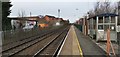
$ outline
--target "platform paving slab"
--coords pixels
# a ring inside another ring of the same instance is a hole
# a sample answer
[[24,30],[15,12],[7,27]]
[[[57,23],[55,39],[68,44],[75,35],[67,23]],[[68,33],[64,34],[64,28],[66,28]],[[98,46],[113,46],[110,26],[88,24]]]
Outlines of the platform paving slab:
[[75,57],[82,57],[81,54],[82,52],[80,50],[79,43],[78,43],[76,34],[74,30],[74,26],[71,26],[70,30],[69,31],[63,46],[61,50],[60,55],[62,55],[62,57],[65,56],[63,57],[67,56],[72,57],[70,56]]
[[95,43],[89,38],[91,37],[86,36],[80,31],[75,27],[74,28],[77,35],[77,37],[78,39],[83,52],[83,56],[86,57],[106,57],[106,52],[102,49]]

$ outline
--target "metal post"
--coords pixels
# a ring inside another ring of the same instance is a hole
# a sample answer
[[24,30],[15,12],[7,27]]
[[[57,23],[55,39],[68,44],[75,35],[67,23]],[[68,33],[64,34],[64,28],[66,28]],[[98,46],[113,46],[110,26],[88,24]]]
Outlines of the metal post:
[[109,57],[110,51],[110,29],[107,29],[107,48],[106,46],[107,56]]
[[0,31],[2,31],[2,2],[0,0]]
[[109,28],[107,30],[107,50],[106,48],[108,57],[110,56],[110,48],[112,48],[112,51],[114,55],[114,57],[116,57],[115,51],[112,45],[110,37],[110,31],[111,27],[110,29],[111,20],[111,16],[109,16]]
[[[2,2],[0,0],[0,53],[2,50]],[[1,52],[0,54],[0,57],[2,56]]]
[[120,14],[119,16],[120,12],[120,0],[118,3],[118,16],[119,14],[118,19],[118,25],[120,25]]
[[32,14],[30,11],[30,18]]
[[[118,45],[120,45],[120,15],[119,16],[117,21],[118,23],[117,24],[119,28],[118,27],[119,31],[117,33],[117,39]],[[120,14],[120,2],[119,0],[118,5],[118,14]],[[120,48],[119,46],[118,53],[120,54]]]
[[103,24],[104,36],[103,38],[107,38],[105,36],[105,26],[104,28],[105,24],[104,26],[105,21],[105,17],[103,15]]
[[[60,18],[60,9],[58,9],[58,18]],[[60,19],[58,21],[60,24]]]
[[83,28],[82,31],[83,29],[83,34],[85,34],[85,18],[83,18]]
[[117,15],[115,18],[115,29],[116,27],[115,31],[117,32],[117,25],[118,21],[117,23],[118,19],[117,21],[118,17]]
[[109,28],[110,30],[111,20],[111,16],[109,16]]
[[60,18],[60,9],[58,9],[58,18]]
[[112,48],[112,50],[114,57],[116,57],[116,54],[113,46],[110,39],[110,28],[108,28],[107,31],[107,47],[106,45],[107,56],[110,57],[110,48]]
[[[118,14],[119,14],[117,22],[118,22],[117,24],[118,26],[118,30],[119,28],[117,35],[117,41],[119,46],[120,44],[120,0],[118,3]],[[118,48],[118,53],[120,53],[120,47],[118,47],[119,49]]]
[[97,17],[96,24],[96,39],[98,42],[98,19],[99,19],[97,15],[96,19]]
[[110,57],[110,16],[108,17],[109,21],[109,28],[107,28],[107,45],[106,49],[107,53],[107,56]]

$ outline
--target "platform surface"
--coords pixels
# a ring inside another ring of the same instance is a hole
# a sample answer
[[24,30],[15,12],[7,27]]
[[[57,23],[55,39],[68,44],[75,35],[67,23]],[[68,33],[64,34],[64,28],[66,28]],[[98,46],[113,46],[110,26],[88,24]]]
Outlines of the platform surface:
[[75,32],[74,27],[75,26],[71,26],[71,27],[67,35],[63,46],[62,47],[60,54],[61,55],[75,55],[81,57],[82,57],[82,52],[79,44],[78,39]]
[[[64,44],[61,49],[61,51],[59,55],[76,55],[78,56],[77,57],[106,57],[106,52],[102,49],[94,42],[89,38],[91,37],[86,36],[81,32],[80,31],[80,30],[76,28],[76,27],[72,25],[70,28],[70,29],[67,36],[66,37]],[[76,57],[76,56],[73,56],[75,57]]]
[[78,30],[75,26],[74,28],[77,35],[77,37],[78,39],[83,52],[84,57],[106,57],[106,52],[101,48],[94,42],[93,42],[91,38],[85,35],[81,32],[79,30],[79,28]]

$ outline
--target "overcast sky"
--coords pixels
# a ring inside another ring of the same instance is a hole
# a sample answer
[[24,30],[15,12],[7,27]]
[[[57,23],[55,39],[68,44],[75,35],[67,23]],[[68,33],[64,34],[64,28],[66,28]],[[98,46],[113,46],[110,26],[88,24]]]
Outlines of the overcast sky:
[[10,16],[18,16],[18,12],[21,11],[25,11],[26,15],[30,16],[29,15],[31,14],[29,14],[31,11],[32,15],[49,15],[56,16],[57,18],[58,14],[58,9],[60,9],[61,13],[60,12],[60,17],[65,18],[63,19],[68,19],[71,21],[69,22],[74,22],[79,19],[79,18],[84,16],[87,12],[88,11],[94,8],[94,3],[95,5],[96,0],[89,0],[91,1],[87,0],[82,0],[84,1],[78,0],[11,0],[12,4],[13,4],[12,9],[11,7],[12,13],[11,12]]

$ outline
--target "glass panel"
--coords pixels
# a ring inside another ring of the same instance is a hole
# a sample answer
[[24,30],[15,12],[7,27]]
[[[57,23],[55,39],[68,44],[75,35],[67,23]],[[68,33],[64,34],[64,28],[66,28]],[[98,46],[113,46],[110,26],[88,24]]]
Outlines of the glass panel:
[[106,17],[104,21],[104,23],[109,23],[109,17]]
[[93,29],[96,29],[96,21],[97,20],[93,19]]
[[94,29],[96,29],[96,25],[94,25]]
[[104,29],[106,32],[108,28],[109,30],[109,25],[104,25]]
[[115,17],[112,17],[111,19],[111,23],[115,23]]
[[99,19],[98,22],[99,23],[103,23],[103,19]]
[[[111,31],[115,31],[116,30],[115,25],[110,25],[110,29]],[[109,25],[104,25],[104,29],[106,32],[108,28],[109,30]]]
[[103,25],[98,25],[98,29],[103,29]]

